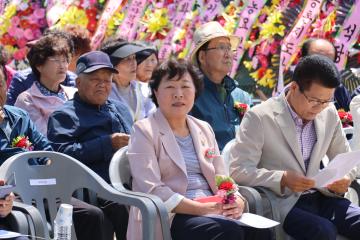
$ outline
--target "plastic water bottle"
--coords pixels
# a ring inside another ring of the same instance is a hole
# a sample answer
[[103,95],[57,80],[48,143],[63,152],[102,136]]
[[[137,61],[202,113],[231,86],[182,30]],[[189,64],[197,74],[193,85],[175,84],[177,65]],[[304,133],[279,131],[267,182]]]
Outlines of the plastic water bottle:
[[68,204],[61,204],[54,221],[54,240],[71,240],[71,234],[72,218],[73,206]]

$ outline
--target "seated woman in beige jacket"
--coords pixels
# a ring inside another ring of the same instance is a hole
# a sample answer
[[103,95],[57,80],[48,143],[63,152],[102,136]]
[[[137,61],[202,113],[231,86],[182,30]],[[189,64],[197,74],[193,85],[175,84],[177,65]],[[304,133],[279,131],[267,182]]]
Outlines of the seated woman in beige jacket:
[[[204,204],[191,199],[209,196],[216,194],[215,174],[225,174],[224,162],[220,155],[213,131],[209,124],[188,115],[198,94],[203,84],[190,64],[182,61],[167,60],[155,69],[150,83],[153,101],[158,107],[157,111],[148,118],[136,122],[130,140],[128,154],[133,180],[133,190],[156,195],[162,199],[171,217],[171,235],[174,240],[181,239],[218,239],[230,240],[251,239],[270,239],[270,232],[266,230],[260,230],[242,226],[231,220],[240,217],[246,205],[245,199],[239,195],[233,204],[225,204],[210,202]],[[128,240],[141,238],[141,215],[138,209],[131,208],[127,238]],[[209,149],[215,150],[215,158],[206,158],[205,153]],[[216,214],[225,216],[225,218],[217,218],[206,216],[208,214]],[[157,226],[157,239],[161,239],[161,228]]]

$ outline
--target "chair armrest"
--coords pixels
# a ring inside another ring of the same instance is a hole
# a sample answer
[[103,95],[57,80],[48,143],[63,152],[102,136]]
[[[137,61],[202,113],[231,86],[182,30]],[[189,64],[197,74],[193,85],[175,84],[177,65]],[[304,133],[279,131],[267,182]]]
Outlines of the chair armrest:
[[[264,210],[266,209],[271,211],[264,211],[264,216],[268,218],[272,219],[276,221],[281,222],[280,211],[279,212],[280,207],[278,204],[277,199],[275,193],[268,189],[264,187],[255,187],[256,190],[260,193],[262,200],[262,205]],[[282,226],[281,224],[275,227],[275,233],[276,239],[281,239],[283,235]]]
[[131,194],[125,191],[119,191],[115,189],[109,185],[102,185],[102,190],[97,193],[99,197],[109,200],[114,201],[121,204],[137,207],[140,211],[142,216],[143,222],[142,230],[143,239],[150,240],[155,240],[155,225],[157,218],[157,208],[153,202],[149,198],[141,196],[135,194]]
[[10,230],[13,231],[26,235],[30,234],[29,233],[29,224],[27,218],[24,213],[20,212],[21,211],[12,210],[10,214],[5,218],[7,218],[7,222],[10,227]]
[[[147,199],[151,200],[156,207],[159,215],[160,221],[162,228],[163,239],[171,239],[170,226],[169,216],[166,208],[163,202],[158,196],[150,194],[148,194],[140,192],[136,192],[129,190],[125,189],[122,184],[118,183],[119,184],[113,184],[113,187],[117,190],[124,193],[135,196],[149,198]],[[122,187],[117,187],[117,186],[121,186]]]
[[[19,218],[17,224],[19,224],[19,229],[20,233],[27,234],[33,236],[33,239],[37,239],[37,237],[45,238],[45,232],[42,218],[40,213],[35,207],[19,202],[14,201],[13,206],[13,211],[17,211],[22,213],[26,215],[25,222],[23,217]],[[24,226],[29,226],[29,229],[25,229]],[[16,215],[20,216],[20,214]]]
[[255,189],[250,187],[243,186],[239,186],[238,189],[239,193],[247,200],[249,207],[249,212],[257,214],[263,216],[264,212],[263,209],[261,196],[259,192]]

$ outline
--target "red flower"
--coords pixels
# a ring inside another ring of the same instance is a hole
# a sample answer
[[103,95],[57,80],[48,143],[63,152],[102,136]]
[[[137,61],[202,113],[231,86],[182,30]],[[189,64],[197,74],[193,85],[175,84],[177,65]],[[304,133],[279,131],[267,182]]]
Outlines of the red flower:
[[26,136],[19,136],[15,138],[14,138],[12,142],[12,147],[16,147],[25,149],[29,151],[32,151],[33,149],[32,143],[30,142],[28,137]]
[[246,112],[248,109],[248,105],[243,103],[237,102],[237,100],[234,104],[235,111],[236,110],[237,110],[241,118],[242,117],[243,117]]
[[95,20],[89,20],[87,27],[87,28],[90,32],[94,32],[96,29],[97,25],[97,21]]
[[25,19],[22,19],[20,22],[20,27],[24,29],[27,29],[30,25],[29,21]]
[[343,110],[339,110],[338,113],[339,116],[343,127],[348,127],[353,125],[353,121],[351,113],[347,112],[346,112]]
[[221,190],[227,190],[225,191],[233,190],[233,183],[231,182],[223,182],[219,185],[218,189]]
[[92,20],[96,20],[97,10],[96,8],[89,8],[91,9],[87,9],[86,12],[87,17]]

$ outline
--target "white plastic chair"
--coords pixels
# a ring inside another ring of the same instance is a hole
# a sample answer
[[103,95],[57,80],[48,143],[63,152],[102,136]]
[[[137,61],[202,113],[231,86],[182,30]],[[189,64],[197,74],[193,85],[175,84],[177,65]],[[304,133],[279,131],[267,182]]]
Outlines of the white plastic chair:
[[114,188],[122,192],[128,193],[137,196],[144,197],[150,200],[157,208],[159,215],[160,221],[162,228],[162,235],[164,240],[171,239],[170,228],[170,223],[167,210],[162,200],[158,197],[154,195],[131,191],[131,181],[132,181],[130,168],[128,159],[127,154],[128,147],[126,146],[117,151],[112,158],[109,168],[109,175],[111,183]]
[[355,96],[352,100],[350,104],[350,112],[352,116],[353,120],[353,133],[352,142],[351,146],[352,150],[356,150],[360,149],[360,96]]
[[[143,239],[148,239],[155,240],[155,232],[154,232],[157,210],[153,203],[147,198],[129,194],[126,192],[116,190],[108,184],[99,176],[86,166],[79,161],[62,153],[41,151],[32,151],[18,154],[6,160],[0,168],[0,179],[7,179],[12,173],[16,172],[16,187],[14,192],[18,194],[24,203],[29,204],[34,204],[41,214],[45,231],[43,235],[37,234],[38,236],[46,239],[50,239],[50,234],[48,230],[48,226],[52,225],[57,212],[57,209],[60,203],[69,203],[73,193],[78,189],[85,188],[89,189],[96,193],[99,197],[117,202],[121,204],[135,206],[139,208],[146,224],[143,225]],[[27,161],[31,158],[50,158],[52,162],[48,165],[29,165]],[[76,239],[74,228],[72,228],[72,239]]]

